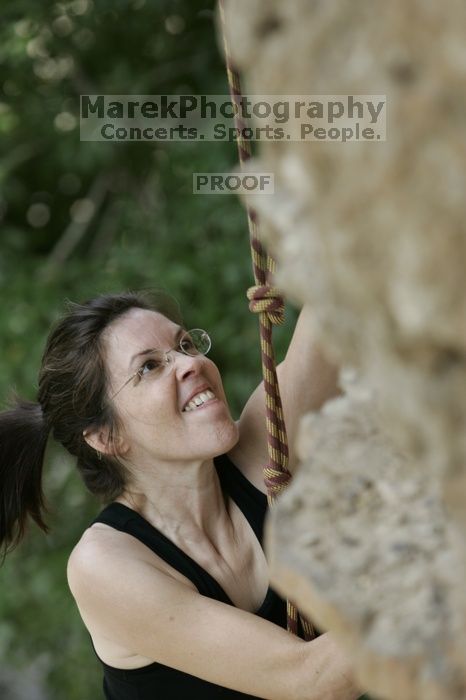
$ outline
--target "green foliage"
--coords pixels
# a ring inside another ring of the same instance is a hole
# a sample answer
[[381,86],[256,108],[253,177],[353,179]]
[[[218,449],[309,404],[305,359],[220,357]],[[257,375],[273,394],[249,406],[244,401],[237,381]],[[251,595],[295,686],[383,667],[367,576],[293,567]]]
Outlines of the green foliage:
[[[236,165],[236,146],[231,143],[92,143],[79,141],[78,117],[79,93],[134,94],[227,93],[228,87],[215,33],[213,0],[93,0],[62,2],[3,0],[0,12],[0,260],[0,399],[2,405],[13,388],[25,397],[35,399],[42,350],[51,323],[62,313],[64,300],[81,301],[97,293],[153,286],[166,288],[179,300],[187,323],[207,328],[213,337],[212,359],[219,365],[234,417],[238,417],[245,401],[261,378],[257,320],[249,313],[245,290],[253,283],[246,216],[239,202],[233,197],[194,196],[191,191],[193,171],[227,171]],[[48,681],[51,700],[79,700],[102,697],[100,668],[66,583],[66,563],[69,553],[101,506],[86,493],[71,461],[61,449],[52,443],[47,456],[46,491],[51,509],[51,534],[46,537],[32,527],[24,544],[7,558],[0,572],[0,658],[9,663],[24,663],[45,652],[54,660]],[[74,244],[64,250],[80,207],[97,192],[98,202],[82,227]],[[277,360],[282,359],[297,312],[289,307],[287,324],[275,331]]]

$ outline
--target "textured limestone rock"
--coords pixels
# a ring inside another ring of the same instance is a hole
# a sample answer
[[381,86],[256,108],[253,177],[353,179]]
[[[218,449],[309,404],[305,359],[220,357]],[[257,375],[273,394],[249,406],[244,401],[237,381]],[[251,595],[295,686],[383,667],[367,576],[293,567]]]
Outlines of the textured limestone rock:
[[411,471],[406,455],[400,454],[388,436],[381,431],[378,407],[374,399],[359,388],[350,390],[345,397],[328,402],[320,414],[309,414],[303,418],[297,445],[302,467],[266,522],[265,535],[272,580],[283,595],[290,595],[304,613],[309,615],[321,628],[335,632],[353,654],[362,684],[376,692],[378,697],[440,700],[449,697],[463,697],[464,689],[456,648],[460,628],[453,592],[456,579],[461,576],[461,567],[447,527],[438,481]]
[[[286,563],[290,597],[305,589],[300,602],[320,622],[339,629],[349,646],[356,642],[362,681],[383,698],[466,698],[465,612],[466,448],[466,300],[464,285],[466,253],[466,90],[466,5],[459,0],[436,3],[425,0],[226,0],[228,36],[233,56],[244,77],[244,93],[286,95],[388,95],[387,141],[378,143],[260,142],[254,169],[275,172],[275,196],[254,198],[261,222],[261,235],[280,265],[275,279],[292,300],[314,305],[320,339],[343,366],[353,366],[377,398],[377,411],[351,397],[334,403],[327,413],[303,422],[301,445],[304,463],[297,477],[301,506],[291,506],[292,488],[282,498],[273,514],[276,561]],[[326,544],[347,530],[359,545],[341,542],[325,557]],[[322,544],[291,547],[292,536],[313,538],[316,529]],[[348,514],[352,498],[362,506]],[[362,487],[370,472],[371,488]],[[281,527],[290,533],[283,541]]]
[[[466,5],[458,0],[441,4],[422,1],[332,0],[324,2],[304,0],[239,0],[226,4],[231,50],[245,77],[245,91],[252,94],[388,94],[388,135],[386,143],[342,144],[338,143],[260,142],[260,166],[275,171],[277,196],[255,198],[263,220],[264,234],[280,260],[288,294],[315,303],[325,341],[346,360],[363,365],[373,384],[382,385],[385,409],[391,411],[390,428],[434,470],[449,468],[455,472],[466,462],[465,407],[463,396],[466,383],[466,295],[462,293],[466,252],[464,193],[466,189],[466,91]],[[398,381],[386,380],[394,371]],[[422,417],[417,406],[426,404]],[[400,381],[406,389],[400,397]]]

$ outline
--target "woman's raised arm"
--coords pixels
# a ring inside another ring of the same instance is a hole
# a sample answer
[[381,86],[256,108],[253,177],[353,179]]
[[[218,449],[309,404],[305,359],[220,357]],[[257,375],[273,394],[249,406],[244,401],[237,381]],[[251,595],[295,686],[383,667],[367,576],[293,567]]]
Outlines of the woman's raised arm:
[[[300,312],[292,338],[284,360],[277,367],[277,374],[289,446],[289,471],[293,473],[297,463],[297,458],[294,448],[300,417],[307,412],[319,410],[325,402],[341,393],[338,387],[338,367],[326,356],[315,339],[313,313],[310,306],[305,305]],[[254,483],[263,479],[262,470],[268,460],[264,385],[263,380],[251,395],[242,412],[238,422],[240,437],[235,456],[237,462],[245,465],[249,472],[249,477]],[[258,470],[257,474],[251,473],[254,469]]]

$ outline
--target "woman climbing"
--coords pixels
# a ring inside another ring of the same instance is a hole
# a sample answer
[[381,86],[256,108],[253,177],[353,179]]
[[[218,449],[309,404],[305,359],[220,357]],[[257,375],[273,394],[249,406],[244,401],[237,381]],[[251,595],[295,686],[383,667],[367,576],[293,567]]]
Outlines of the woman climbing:
[[[44,455],[49,433],[74,456],[87,489],[105,504],[71,552],[67,569],[69,585],[103,668],[105,697],[109,700],[260,698],[271,700],[352,700],[361,694],[355,685],[350,663],[326,632],[310,642],[286,632],[286,602],[269,586],[268,567],[261,545],[267,498],[262,474],[267,455],[262,383],[251,395],[238,421],[232,420],[218,367],[207,357],[211,342],[206,330],[186,328],[177,309],[168,295],[129,292],[99,296],[82,304],[73,304],[50,332],[40,366],[37,403],[19,399],[0,415],[0,544],[6,552],[21,541],[29,515],[46,532],[41,482]],[[307,309],[302,310],[285,360],[277,367],[284,413],[290,439],[290,472],[297,465],[292,445],[300,414],[315,409],[336,392],[336,371],[313,346]]]

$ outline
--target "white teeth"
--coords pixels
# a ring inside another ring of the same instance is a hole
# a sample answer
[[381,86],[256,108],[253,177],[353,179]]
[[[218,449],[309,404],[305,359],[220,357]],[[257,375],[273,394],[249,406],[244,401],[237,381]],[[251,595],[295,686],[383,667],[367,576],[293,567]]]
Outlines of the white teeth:
[[211,399],[216,398],[212,391],[208,390],[200,393],[191,399],[184,409],[185,412],[190,411],[195,409],[199,406]]

